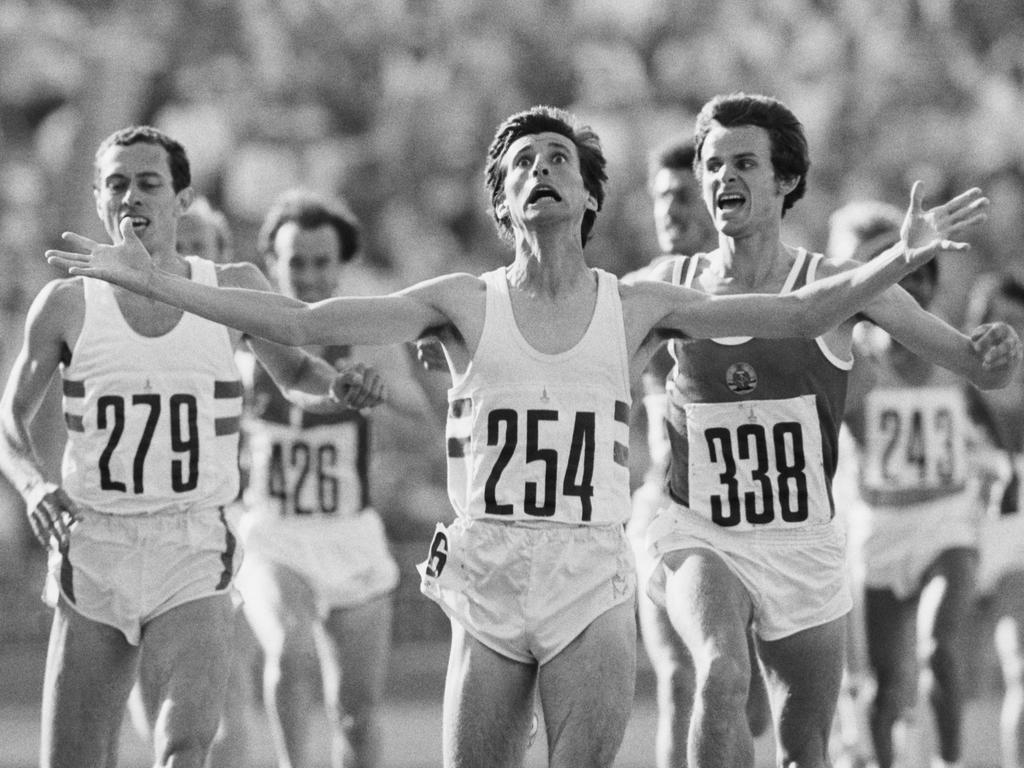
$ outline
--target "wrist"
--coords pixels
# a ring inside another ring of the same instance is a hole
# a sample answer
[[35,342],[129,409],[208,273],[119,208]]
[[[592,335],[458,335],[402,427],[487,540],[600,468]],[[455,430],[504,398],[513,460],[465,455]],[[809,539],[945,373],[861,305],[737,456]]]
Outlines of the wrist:
[[43,499],[48,495],[58,490],[59,486],[54,483],[46,481],[43,477],[35,479],[21,489],[20,492],[25,502],[27,511],[30,513],[37,508]]

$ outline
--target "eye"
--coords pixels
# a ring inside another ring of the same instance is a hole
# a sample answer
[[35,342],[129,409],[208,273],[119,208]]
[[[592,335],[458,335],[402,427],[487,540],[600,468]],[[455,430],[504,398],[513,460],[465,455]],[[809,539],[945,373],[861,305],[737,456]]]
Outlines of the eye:
[[527,155],[520,155],[515,161],[513,165],[517,168],[522,168],[530,166],[532,162],[531,158]]
[[567,162],[568,158],[567,154],[563,152],[557,152],[552,155],[552,164],[563,164]]

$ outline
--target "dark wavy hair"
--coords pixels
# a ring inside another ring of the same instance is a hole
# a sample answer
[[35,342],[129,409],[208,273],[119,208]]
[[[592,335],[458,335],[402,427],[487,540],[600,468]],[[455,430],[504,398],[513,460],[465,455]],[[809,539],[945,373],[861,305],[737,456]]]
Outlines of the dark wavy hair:
[[[500,236],[511,243],[512,239],[511,219],[507,214],[500,216],[496,210],[504,200],[505,171],[502,161],[509,147],[521,137],[548,132],[557,133],[571,140],[577,148],[582,178],[586,189],[595,199],[598,211],[602,207],[605,196],[604,184],[607,180],[606,163],[598,136],[589,126],[583,124],[568,111],[550,106],[535,106],[530,109],[514,114],[500,124],[488,149],[485,173],[485,185],[491,199],[491,212]],[[588,209],[584,214],[581,229],[582,243],[586,244],[595,222],[597,211]]]
[[[133,125],[114,132],[101,142],[95,154],[95,159],[98,163],[100,156],[112,146],[128,146],[138,143],[147,143],[160,146],[167,152],[173,191],[177,193],[191,185],[190,164],[184,147],[165,133],[151,126],[145,125]],[[94,185],[99,179],[94,179]]]
[[783,204],[783,216],[806,192],[806,178],[810,165],[809,150],[803,127],[792,111],[780,101],[770,96],[734,93],[714,97],[703,106],[696,120],[694,140],[696,152],[694,171],[697,178],[701,180],[702,174],[700,160],[704,142],[715,121],[725,127],[733,127],[750,125],[764,128],[769,134],[772,163],[776,178],[788,180],[796,178],[798,182],[794,189],[785,196]]
[[273,204],[264,219],[257,237],[258,251],[264,258],[273,253],[275,235],[282,225],[288,222],[294,222],[303,229],[314,229],[326,225],[332,227],[337,233],[340,246],[339,259],[344,264],[356,256],[361,246],[361,232],[358,220],[343,201],[338,199],[329,199],[309,190],[295,188],[280,195]]

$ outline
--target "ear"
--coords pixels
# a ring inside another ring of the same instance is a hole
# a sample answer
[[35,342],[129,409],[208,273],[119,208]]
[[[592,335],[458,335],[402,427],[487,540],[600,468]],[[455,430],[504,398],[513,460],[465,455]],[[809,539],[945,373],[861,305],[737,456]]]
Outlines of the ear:
[[780,195],[785,196],[787,195],[795,189],[801,180],[801,176],[797,175],[789,178],[783,178],[777,177],[776,182],[777,189]]
[[595,211],[595,212],[599,210],[599,205],[596,199],[593,194],[588,194],[587,199],[585,205],[585,209]]
[[178,216],[188,210],[195,198],[195,191],[193,187],[189,186],[176,193]]
[[495,205],[494,210],[496,216],[499,220],[507,218],[509,214],[507,202],[503,200]]

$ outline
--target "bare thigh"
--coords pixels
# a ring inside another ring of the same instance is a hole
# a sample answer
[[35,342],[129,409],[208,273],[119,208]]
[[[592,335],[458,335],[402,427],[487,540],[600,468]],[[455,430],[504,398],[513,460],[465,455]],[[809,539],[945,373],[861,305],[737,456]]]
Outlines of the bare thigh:
[[597,618],[559,654],[540,668],[540,695],[548,738],[550,768],[564,768],[611,766],[621,744],[633,702],[636,668],[636,628],[634,603],[628,602],[613,607]]
[[782,764],[796,763],[801,766],[827,766],[827,746],[842,677],[844,639],[846,630],[844,616],[822,625],[798,632],[780,640],[770,641],[759,640],[758,646],[774,711],[778,713],[775,733]]
[[62,597],[55,611],[46,663],[42,709],[42,747],[40,765],[50,768],[102,768],[115,765],[118,734],[126,701],[133,682],[138,658],[138,648],[129,644],[120,631],[110,626],[87,619],[70,608]]
[[336,609],[330,612],[316,634],[324,680],[325,701],[341,706],[343,713],[358,713],[377,704],[382,697],[386,679],[390,645],[393,608],[391,595],[381,595],[361,605]]
[[492,768],[515,768],[522,765],[532,718],[532,706],[538,665],[520,662],[499,654],[471,636],[456,622],[452,622],[452,643],[445,686],[443,713],[443,751],[445,768],[476,768],[483,765]]
[[247,565],[245,598],[243,608],[247,620],[260,646],[270,659],[279,659],[286,654],[315,656],[316,649],[314,642],[313,627],[319,620],[314,592],[307,582],[295,571],[266,559],[254,557]]
[[154,725],[154,739],[158,756],[177,749],[203,751],[209,748],[218,726],[230,667],[234,634],[234,612],[230,596],[224,594],[194,600],[174,608],[148,622],[143,630],[139,682],[145,707]]

